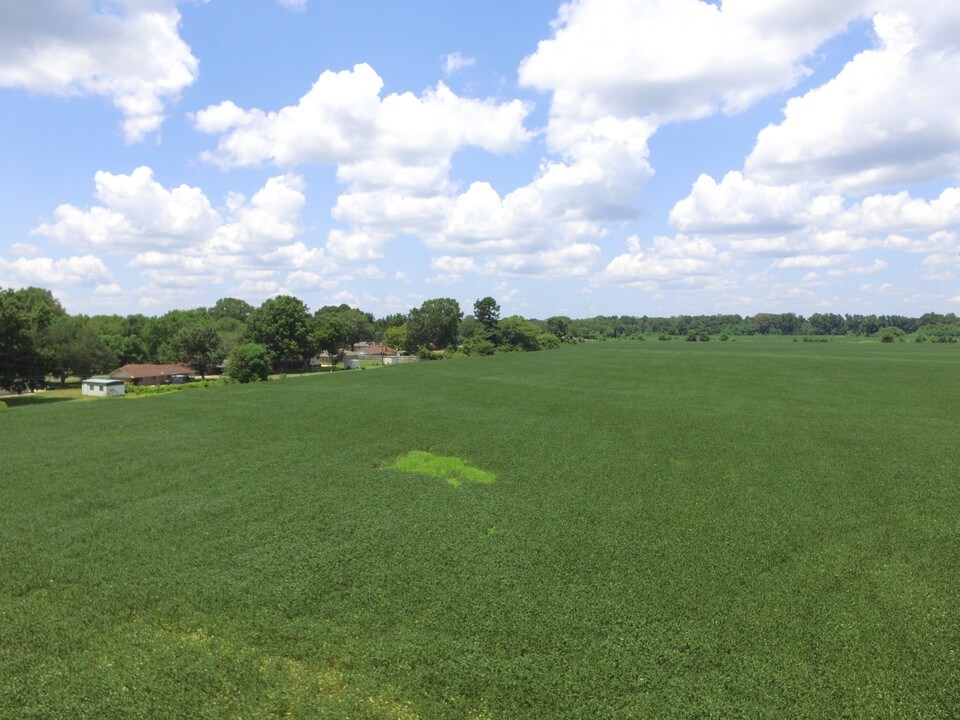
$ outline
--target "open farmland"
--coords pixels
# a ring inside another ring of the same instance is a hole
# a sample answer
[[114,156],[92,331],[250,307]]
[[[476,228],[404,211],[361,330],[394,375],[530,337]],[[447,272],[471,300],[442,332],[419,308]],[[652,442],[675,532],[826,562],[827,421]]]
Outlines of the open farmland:
[[960,353],[950,345],[803,343],[770,341],[613,343],[285,380],[143,399],[53,404],[0,411],[0,718],[952,718],[960,714]]

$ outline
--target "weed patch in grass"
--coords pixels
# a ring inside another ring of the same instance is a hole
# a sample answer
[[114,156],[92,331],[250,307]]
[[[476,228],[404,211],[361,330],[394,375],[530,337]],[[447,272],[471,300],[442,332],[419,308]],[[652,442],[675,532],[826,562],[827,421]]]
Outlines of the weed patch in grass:
[[412,451],[394,461],[390,468],[406,473],[441,478],[454,487],[459,487],[465,482],[484,484],[489,484],[495,481],[496,477],[493,473],[476,468],[469,465],[459,458],[450,456],[440,456],[424,451]]

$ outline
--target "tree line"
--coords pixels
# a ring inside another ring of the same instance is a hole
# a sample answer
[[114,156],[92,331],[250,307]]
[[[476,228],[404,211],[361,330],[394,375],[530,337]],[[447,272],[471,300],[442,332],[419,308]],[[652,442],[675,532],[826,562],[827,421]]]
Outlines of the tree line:
[[807,318],[791,313],[776,314],[651,317],[645,316],[598,316],[581,320],[557,315],[540,321],[516,315],[501,318],[499,305],[493,297],[479,298],[466,316],[456,299],[433,298],[406,312],[380,317],[345,304],[324,306],[312,312],[302,300],[286,294],[269,299],[257,307],[237,298],[221,298],[211,307],[169,311],[162,315],[69,315],[48,289],[33,288],[0,290],[0,388],[21,391],[45,386],[47,379],[104,374],[128,363],[183,363],[191,366],[202,376],[225,365],[242,381],[266,376],[268,372],[308,368],[312,359],[324,353],[335,367],[344,352],[367,340],[432,359],[438,350],[450,354],[484,355],[498,352],[552,349],[564,343],[642,337],[646,335],[687,336],[776,334],[789,335],[913,335],[918,339],[954,341],[960,336],[960,321],[955,314],[927,313],[917,318],[894,315],[845,315],[816,313]]
[[918,341],[950,342],[960,338],[960,318],[954,313],[941,314],[929,312],[917,318],[897,315],[815,313],[806,318],[794,313],[759,313],[750,317],[733,314],[699,315],[680,315],[668,317],[602,316],[579,320],[568,320],[573,336],[584,339],[614,339],[665,334],[669,336],[708,335],[733,335],[854,336],[867,337],[888,334],[899,336],[914,335]]

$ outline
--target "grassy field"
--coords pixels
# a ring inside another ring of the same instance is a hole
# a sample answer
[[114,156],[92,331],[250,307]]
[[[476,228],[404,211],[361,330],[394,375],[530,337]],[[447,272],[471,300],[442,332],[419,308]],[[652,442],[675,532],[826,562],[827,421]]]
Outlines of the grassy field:
[[80,382],[76,381],[62,387],[58,385],[53,389],[36,392],[26,392],[22,394],[12,394],[0,395],[0,401],[9,407],[19,407],[84,400],[84,402],[92,398],[82,396]]
[[956,346],[767,341],[588,344],[553,352],[436,362],[146,398],[14,407],[0,414],[0,718],[512,718],[956,718],[960,713],[960,355]]

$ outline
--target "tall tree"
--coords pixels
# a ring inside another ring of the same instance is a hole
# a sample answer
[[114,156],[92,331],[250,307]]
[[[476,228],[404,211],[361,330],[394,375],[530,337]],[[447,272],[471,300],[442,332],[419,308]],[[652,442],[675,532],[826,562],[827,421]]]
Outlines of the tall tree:
[[374,336],[374,320],[371,314],[344,304],[337,306],[325,306],[316,312],[316,316],[336,315],[341,318],[347,330],[346,344],[352,349],[358,342],[372,340]]
[[43,387],[46,375],[52,370],[53,361],[51,350],[43,345],[43,334],[54,320],[65,315],[65,311],[50,291],[34,287],[24,289],[0,291],[0,387],[17,391]]
[[143,326],[141,336],[146,346],[148,360],[152,362],[167,363],[179,362],[181,353],[178,343],[179,335],[186,327],[207,321],[208,317],[205,308],[190,310],[172,310],[161,316],[147,319]]
[[570,334],[570,318],[565,316],[554,316],[546,319],[546,331],[554,335],[561,341],[565,341]]
[[297,363],[305,366],[315,351],[311,339],[311,327],[310,318],[306,305],[294,296],[282,295],[267,300],[251,313],[247,326],[247,338],[267,348],[276,369],[290,363]]
[[463,313],[457,301],[449,298],[439,298],[425,301],[421,306],[410,311],[408,326],[407,350],[415,351],[422,347],[442,349],[456,343],[459,324],[463,317]]
[[382,338],[382,343],[390,348],[401,349],[407,346],[407,326],[405,323],[398,326],[392,326],[387,328],[384,332]]
[[1,290],[0,295],[0,389],[22,391],[32,386],[36,381],[40,360],[31,333],[26,309],[14,290]]
[[42,331],[46,329],[56,318],[66,316],[66,312],[60,303],[49,290],[35,287],[30,287],[14,291],[20,300],[26,318],[36,339]]
[[230,318],[245,323],[254,309],[254,307],[242,299],[232,298],[220,298],[209,311],[209,315],[215,319]]
[[94,323],[87,317],[82,315],[72,316],[65,315],[55,319],[43,333],[43,341],[49,352],[52,362],[51,372],[60,378],[62,385],[69,376],[87,377],[93,374],[108,372],[117,366],[117,356],[101,338]]
[[489,333],[495,329],[500,318],[500,307],[494,298],[488,296],[474,302],[474,315],[476,319]]
[[351,327],[349,322],[341,313],[335,312],[320,312],[316,314],[312,322],[311,339],[314,346],[317,350],[328,353],[334,368],[341,359],[345,347],[349,342]]
[[179,360],[194,368],[204,379],[207,372],[219,366],[225,356],[224,347],[221,336],[215,327],[209,322],[201,322],[188,325],[180,330],[176,339]]

